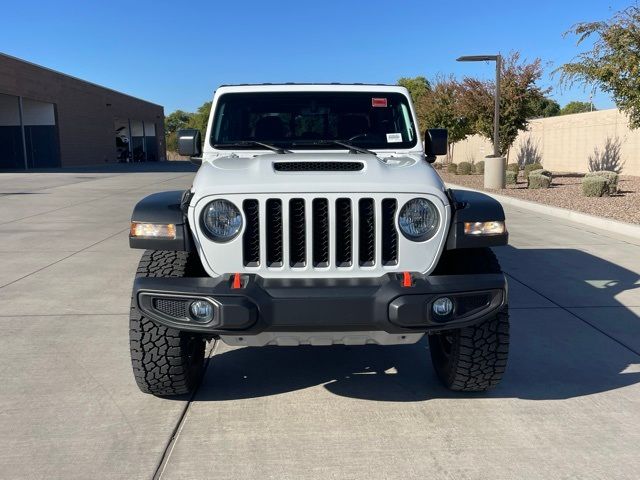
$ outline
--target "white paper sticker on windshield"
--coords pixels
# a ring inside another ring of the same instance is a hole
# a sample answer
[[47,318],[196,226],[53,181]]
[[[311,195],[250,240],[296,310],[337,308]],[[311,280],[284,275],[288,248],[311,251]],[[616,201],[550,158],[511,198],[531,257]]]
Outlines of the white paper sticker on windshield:
[[402,141],[402,134],[400,133],[388,133],[387,132],[386,137],[388,143],[401,143]]

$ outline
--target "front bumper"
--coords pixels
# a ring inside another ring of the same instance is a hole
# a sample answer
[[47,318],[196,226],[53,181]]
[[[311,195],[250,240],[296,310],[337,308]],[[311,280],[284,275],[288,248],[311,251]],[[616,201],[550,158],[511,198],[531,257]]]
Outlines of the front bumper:
[[[403,286],[403,276],[395,274],[388,274],[378,278],[338,279],[268,279],[255,275],[241,275],[240,288],[235,288],[232,276],[198,278],[140,277],[134,281],[133,295],[139,309],[148,317],[159,324],[185,331],[198,332],[214,336],[237,335],[256,335],[266,332],[350,332],[377,331],[391,333],[422,333],[460,327],[480,322],[507,305],[507,284],[504,274],[425,276],[413,273],[411,286]],[[209,323],[200,323],[189,315],[189,304],[196,299],[206,299],[214,305],[214,317]],[[437,317],[431,307],[434,300],[443,296],[449,297],[454,303],[453,313],[446,317]]]

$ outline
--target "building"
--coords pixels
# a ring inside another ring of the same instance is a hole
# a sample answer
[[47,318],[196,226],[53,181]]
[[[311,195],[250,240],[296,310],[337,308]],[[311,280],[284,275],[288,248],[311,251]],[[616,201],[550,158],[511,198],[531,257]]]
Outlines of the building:
[[121,161],[159,161],[165,159],[164,136],[164,107],[0,53],[0,170],[63,167],[110,163]]

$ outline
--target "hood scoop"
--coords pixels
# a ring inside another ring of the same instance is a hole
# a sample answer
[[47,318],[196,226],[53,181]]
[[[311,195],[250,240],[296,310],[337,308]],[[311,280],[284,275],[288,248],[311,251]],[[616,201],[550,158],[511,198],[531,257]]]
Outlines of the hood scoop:
[[360,162],[344,161],[300,161],[286,162],[274,162],[273,167],[276,172],[327,172],[360,171],[364,169],[364,163]]

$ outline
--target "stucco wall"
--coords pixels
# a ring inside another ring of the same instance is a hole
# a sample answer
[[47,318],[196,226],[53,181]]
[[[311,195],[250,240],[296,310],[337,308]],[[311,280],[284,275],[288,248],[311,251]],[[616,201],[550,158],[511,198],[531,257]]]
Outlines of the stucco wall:
[[[602,151],[608,138],[618,139],[621,145],[620,153],[623,164],[622,174],[640,176],[640,130],[633,131],[629,129],[626,116],[616,109],[538,119],[530,122],[529,131],[520,133],[509,153],[509,162],[515,162],[518,155],[527,143],[536,147],[542,158],[543,165],[549,170],[561,172],[578,172],[583,173],[588,171],[588,159],[596,147]],[[474,136],[454,145],[453,160],[456,164],[462,161],[479,161],[485,156],[492,153],[492,147],[489,141],[479,136]]]

